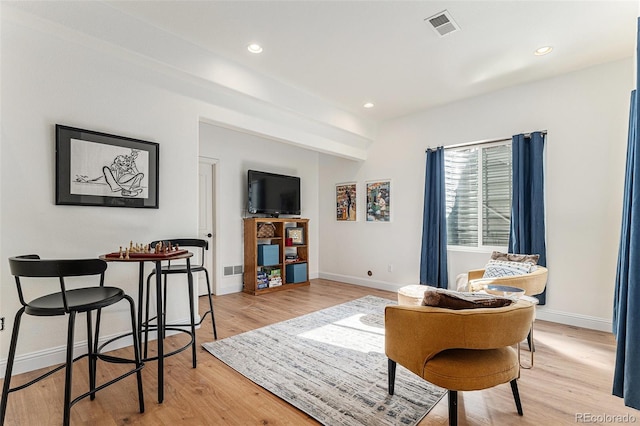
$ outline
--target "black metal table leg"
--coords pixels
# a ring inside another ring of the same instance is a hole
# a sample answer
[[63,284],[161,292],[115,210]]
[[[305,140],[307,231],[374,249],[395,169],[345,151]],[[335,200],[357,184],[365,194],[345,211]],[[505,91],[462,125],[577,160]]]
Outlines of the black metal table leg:
[[142,310],[144,294],[144,262],[139,262],[139,282],[137,312],[137,325],[138,343],[141,356],[142,354],[142,318]]
[[190,321],[190,327],[192,339],[192,363],[193,369],[197,367],[196,337],[195,330],[195,318],[194,295],[194,289],[193,276],[191,271],[190,260],[189,258],[186,259],[187,271],[188,283],[189,303],[191,320]]
[[155,261],[156,275],[156,300],[157,324],[158,368],[158,403],[162,403],[164,398],[164,378],[163,374],[164,360],[164,349],[163,345],[164,335],[164,321],[165,323],[162,299],[162,274],[160,273],[161,269],[161,261]]

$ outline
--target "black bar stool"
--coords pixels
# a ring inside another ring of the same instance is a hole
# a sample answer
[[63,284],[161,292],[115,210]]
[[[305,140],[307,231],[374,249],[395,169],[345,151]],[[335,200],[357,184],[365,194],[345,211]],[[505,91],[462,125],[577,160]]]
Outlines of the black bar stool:
[[[208,270],[204,267],[205,252],[208,248],[208,241],[201,239],[179,238],[153,241],[150,245],[152,249],[155,249],[156,245],[160,243],[164,245],[178,246],[182,249],[196,249],[200,260],[198,264],[191,264],[191,273],[204,272],[207,286],[207,295],[210,309],[203,314],[198,322],[195,321],[195,310],[193,302],[194,293],[193,282],[189,282],[188,286],[190,314],[191,322],[186,324],[165,324],[165,330],[180,327],[191,327],[192,340],[191,340],[193,364],[194,369],[196,366],[196,347],[194,326],[201,325],[207,314],[211,315],[213,333],[214,339],[217,339],[217,332],[216,328],[213,304],[211,294],[211,287]],[[160,272],[164,276],[163,295],[163,300],[164,306],[162,311],[166,313],[167,300],[166,296],[167,290],[167,281],[168,275],[177,274],[188,274],[187,266],[182,263],[173,263],[169,261],[167,266],[163,266]],[[149,318],[149,294],[151,278],[159,271],[154,268],[147,279],[145,305],[145,321],[142,325],[145,331],[144,344],[144,351],[143,358],[147,358],[148,331],[154,327],[149,323],[156,318]],[[186,350],[185,346],[177,351]]]
[[[20,302],[22,307],[15,316],[2,393],[0,409],[0,424],[4,424],[9,393],[23,389],[39,381],[64,368],[65,372],[65,386],[63,424],[69,426],[71,406],[88,396],[93,400],[96,392],[134,373],[137,375],[139,407],[140,413],[144,412],[144,404],[141,371],[143,365],[140,355],[140,348],[136,330],[134,301],[119,288],[104,286],[104,273],[107,267],[107,263],[99,259],[55,260],[40,260],[39,255],[26,255],[9,258],[9,262],[12,275],[14,275]],[[44,317],[68,315],[66,363],[24,384],[11,389],[10,385],[22,314]],[[99,346],[99,338],[101,310],[124,299],[129,301],[134,353],[134,360],[105,355],[100,352],[106,343]],[[35,278],[58,278],[60,291],[42,296],[26,302],[24,298],[22,277]],[[135,368],[118,377],[96,387],[96,368],[98,359],[110,362],[135,364]],[[72,370],[74,362],[88,356],[89,376],[89,391],[72,399]],[[86,313],[88,353],[73,358],[75,318],[77,313]],[[96,276],[100,275],[99,286],[78,288],[67,290],[65,284],[65,277]],[[95,335],[92,330],[92,311],[96,311],[96,320]]]

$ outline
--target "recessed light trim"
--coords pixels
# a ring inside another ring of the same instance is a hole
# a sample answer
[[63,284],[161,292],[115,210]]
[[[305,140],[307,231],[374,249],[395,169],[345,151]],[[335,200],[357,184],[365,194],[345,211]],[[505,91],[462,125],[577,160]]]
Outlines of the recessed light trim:
[[247,50],[252,53],[258,54],[263,52],[263,50],[262,46],[256,43],[252,43],[247,46]]
[[369,109],[374,107],[375,105],[375,104],[371,102],[367,102],[363,104],[363,107]]
[[553,48],[552,46],[542,46],[534,51],[534,54],[537,56],[542,56],[548,54],[552,52]]

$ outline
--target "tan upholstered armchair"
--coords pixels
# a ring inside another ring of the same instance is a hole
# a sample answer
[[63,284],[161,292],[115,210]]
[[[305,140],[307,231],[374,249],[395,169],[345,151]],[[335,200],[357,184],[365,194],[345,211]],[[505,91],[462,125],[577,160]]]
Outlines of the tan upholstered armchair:
[[530,273],[521,275],[509,276],[490,278],[483,278],[484,269],[472,270],[468,272],[468,291],[475,291],[482,290],[483,286],[489,284],[516,287],[525,290],[525,295],[530,296],[541,294],[544,290],[546,286],[548,274],[547,268],[541,266],[537,266],[536,270]]
[[[548,269],[542,266],[538,266],[533,272],[522,275],[509,276],[490,278],[483,278],[485,269],[472,270],[468,272],[468,282],[467,291],[480,291],[487,285],[499,285],[519,288],[524,290],[526,296],[533,296],[541,294],[545,290],[548,276]],[[533,367],[533,355],[535,348],[533,337],[533,325],[531,331],[527,338],[528,343],[531,354],[531,359],[530,363]]]
[[396,362],[426,380],[449,391],[449,425],[457,425],[457,391],[479,390],[510,382],[518,413],[523,415],[516,381],[520,372],[518,353],[512,346],[524,340],[529,332],[534,313],[534,304],[521,300],[507,307],[454,310],[436,307],[418,306],[387,306],[385,310],[385,349],[389,365],[389,394],[394,395]]

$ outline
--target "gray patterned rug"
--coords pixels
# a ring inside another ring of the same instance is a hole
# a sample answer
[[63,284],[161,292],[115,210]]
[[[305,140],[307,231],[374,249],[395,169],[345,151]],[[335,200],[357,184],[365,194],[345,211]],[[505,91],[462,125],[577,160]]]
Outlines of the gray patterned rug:
[[367,296],[353,301],[203,345],[206,350],[252,381],[326,425],[332,426],[343,425],[416,425],[444,395],[443,390],[428,383],[398,365],[396,374],[395,395],[389,396],[387,390],[387,359],[384,353],[384,307],[395,302],[377,297]]

